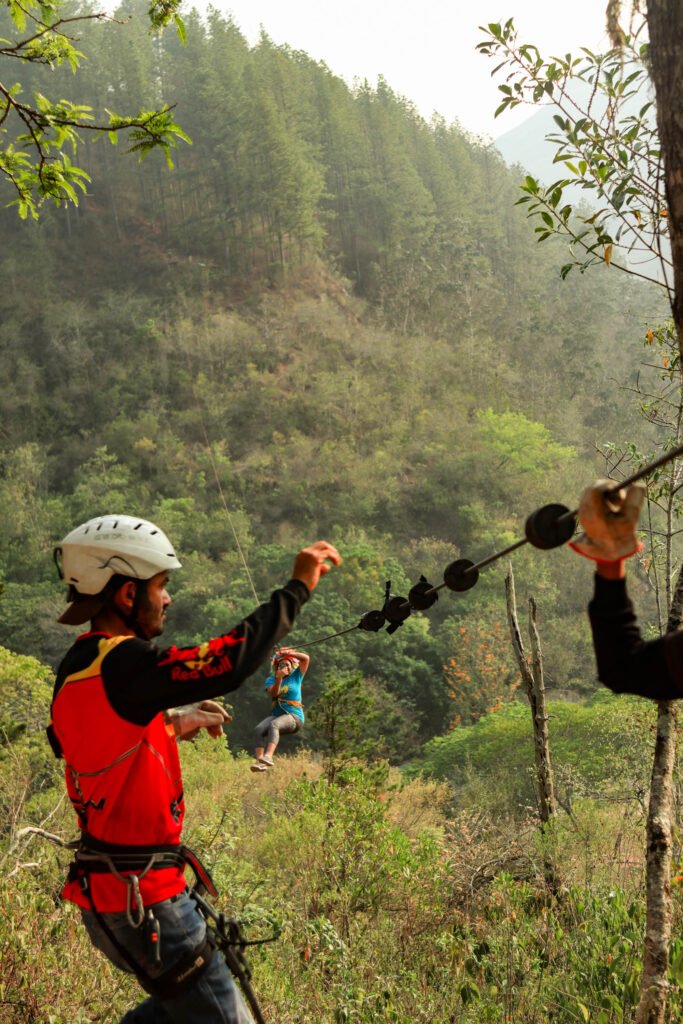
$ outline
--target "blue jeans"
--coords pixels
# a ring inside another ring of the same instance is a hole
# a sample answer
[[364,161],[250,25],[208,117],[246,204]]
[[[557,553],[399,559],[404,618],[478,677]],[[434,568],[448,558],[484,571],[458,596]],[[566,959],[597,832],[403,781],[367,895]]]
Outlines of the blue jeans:
[[[121,1024],[253,1024],[253,1019],[236,985],[220,951],[215,951],[208,966],[195,984],[169,1001],[150,996],[123,1016]],[[132,928],[125,913],[101,914],[117,941],[152,978],[159,975],[202,944],[206,931],[206,922],[188,892],[153,905],[154,913],[160,927],[161,964],[154,963],[145,927]],[[116,966],[130,974],[131,969],[101,927],[92,911],[83,909],[81,914],[92,943]]]

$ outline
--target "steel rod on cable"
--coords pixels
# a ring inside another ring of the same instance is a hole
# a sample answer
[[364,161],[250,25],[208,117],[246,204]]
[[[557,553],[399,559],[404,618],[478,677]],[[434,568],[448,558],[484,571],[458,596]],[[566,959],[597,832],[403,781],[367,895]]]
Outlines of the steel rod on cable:
[[359,628],[357,624],[337,632],[306,643],[297,645],[297,649],[303,649],[346,634]]
[[[605,495],[617,494],[620,489],[627,487],[649,475],[654,470],[683,455],[683,445],[680,445],[663,454],[655,460],[634,473],[613,487],[605,491]],[[566,513],[558,519],[558,523],[578,514],[578,508],[574,510]]]
[[[538,509],[527,518],[525,526],[526,536],[476,563],[464,558],[454,560],[444,571],[444,582],[430,587],[424,577],[414,586],[409,599],[389,596],[389,582],[382,612],[366,613],[359,624],[299,646],[305,648],[346,634],[358,628],[376,632],[381,627],[383,618],[390,622],[388,633],[396,630],[412,611],[425,610],[430,605],[423,603],[445,587],[457,592],[465,592],[477,583],[480,570],[529,543],[537,548],[547,550],[564,545],[570,540],[575,528],[578,509],[570,510],[559,504],[548,504]],[[605,495],[611,495],[650,475],[653,471],[683,455],[683,443],[665,453],[605,491]],[[371,625],[363,623],[366,616],[379,616],[379,621]]]
[[[455,591],[465,591],[475,585],[478,579],[479,570],[528,543],[538,548],[546,550],[561,546],[569,541],[574,531],[579,509],[569,510],[564,506],[556,504],[549,504],[537,510],[528,517],[525,526],[525,537],[502,550],[476,563],[463,559],[457,560],[447,567],[444,573],[444,585]],[[664,453],[606,491],[606,495],[616,494],[620,490],[650,475],[653,471],[683,455],[683,444]],[[433,588],[433,592],[441,588]]]
[[481,569],[530,542],[526,538],[522,538],[502,550],[497,552],[485,559],[473,565],[467,572],[472,572]]
[[609,494],[614,493],[620,489],[626,487],[650,474],[654,470],[664,465],[683,454],[683,443],[665,453],[652,462],[643,467],[639,470],[607,492]]

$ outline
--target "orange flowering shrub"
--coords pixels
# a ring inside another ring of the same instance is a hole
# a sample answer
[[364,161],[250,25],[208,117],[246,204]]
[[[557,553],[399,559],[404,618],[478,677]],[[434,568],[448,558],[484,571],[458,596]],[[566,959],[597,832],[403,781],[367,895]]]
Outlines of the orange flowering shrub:
[[521,680],[510,645],[510,640],[502,626],[498,623],[492,626],[488,624],[466,624],[459,627],[453,655],[443,667],[449,694],[454,703],[451,729],[463,724],[471,724],[486,714],[494,712],[503,705],[511,702]]

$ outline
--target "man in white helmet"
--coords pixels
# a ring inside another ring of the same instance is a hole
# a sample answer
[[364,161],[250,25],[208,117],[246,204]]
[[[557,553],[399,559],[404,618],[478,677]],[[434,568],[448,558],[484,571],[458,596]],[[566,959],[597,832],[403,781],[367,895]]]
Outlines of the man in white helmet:
[[92,623],[66,653],[57,673],[48,736],[56,754],[64,758],[67,789],[81,827],[81,844],[62,896],[78,905],[93,943],[120,968],[135,973],[150,997],[125,1015],[121,1024],[242,1024],[252,1021],[222,956],[213,953],[207,941],[206,921],[186,887],[180,838],[185,804],[176,742],[205,727],[218,736],[227,714],[212,698],[236,689],[269,655],[273,647],[291,628],[296,615],[320,579],[341,558],[334,547],[321,540],[297,553],[291,580],[245,619],[223,635],[188,648],[160,648],[151,641],[162,633],[171,598],[166,590],[170,573],[181,565],[166,535],[153,524],[133,517],[112,515],[93,519],[70,532],[54,556],[69,590],[69,605],[58,621],[73,625]]

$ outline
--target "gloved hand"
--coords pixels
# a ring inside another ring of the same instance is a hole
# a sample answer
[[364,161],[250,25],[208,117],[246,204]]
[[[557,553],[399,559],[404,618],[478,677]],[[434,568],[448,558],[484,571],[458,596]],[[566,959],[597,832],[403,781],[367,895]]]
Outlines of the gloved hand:
[[646,485],[639,481],[608,495],[604,492],[618,486],[618,482],[602,478],[583,491],[579,508],[579,522],[584,532],[568,544],[575,551],[597,562],[615,562],[633,555],[642,550],[643,546],[636,534],[640,511],[645,497]]
[[222,734],[222,724],[232,722],[232,717],[223,706],[212,700],[205,700],[200,702],[168,710],[165,715],[166,721],[172,725],[178,740],[190,740],[195,738],[202,728],[206,728],[210,735],[214,738],[219,738]]

